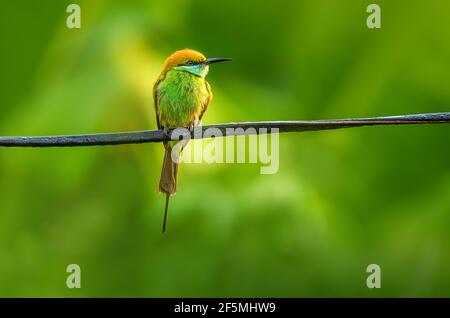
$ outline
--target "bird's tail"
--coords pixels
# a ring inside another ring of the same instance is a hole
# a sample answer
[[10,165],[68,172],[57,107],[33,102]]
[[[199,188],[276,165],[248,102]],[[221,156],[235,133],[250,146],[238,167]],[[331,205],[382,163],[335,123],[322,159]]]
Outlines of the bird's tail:
[[178,168],[178,163],[173,162],[172,157],[172,147],[169,143],[165,143],[165,153],[162,168],[159,184],[159,192],[165,193],[169,195],[175,194],[177,190]]
[[165,152],[159,184],[159,192],[166,193],[166,200],[164,216],[163,227],[163,232],[165,231],[168,208],[170,196],[176,193],[177,189],[178,171],[178,163],[172,161],[172,147],[169,143],[165,143]]

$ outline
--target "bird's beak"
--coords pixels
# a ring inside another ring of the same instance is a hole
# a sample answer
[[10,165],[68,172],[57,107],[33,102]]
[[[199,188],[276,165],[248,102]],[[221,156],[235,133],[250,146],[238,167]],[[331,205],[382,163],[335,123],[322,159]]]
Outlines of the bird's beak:
[[231,61],[231,58],[209,58],[203,63],[207,65],[215,63],[227,61]]

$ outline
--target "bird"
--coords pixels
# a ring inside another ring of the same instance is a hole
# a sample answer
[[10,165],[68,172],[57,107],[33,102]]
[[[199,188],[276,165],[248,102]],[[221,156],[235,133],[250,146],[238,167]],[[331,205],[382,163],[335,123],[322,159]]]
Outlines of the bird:
[[[184,49],[176,51],[165,60],[163,68],[153,87],[153,96],[157,127],[163,130],[166,137],[169,129],[180,128],[187,128],[192,129],[198,126],[212,99],[213,95],[210,84],[205,79],[209,71],[210,64],[232,60],[229,58],[207,58],[201,53],[192,49]],[[166,195],[164,215],[162,230],[163,234],[166,229],[167,216],[170,197],[175,194],[177,190],[178,172],[178,159],[182,151],[175,151],[174,146],[178,141],[164,141],[165,152],[161,172],[158,188],[158,191]]]

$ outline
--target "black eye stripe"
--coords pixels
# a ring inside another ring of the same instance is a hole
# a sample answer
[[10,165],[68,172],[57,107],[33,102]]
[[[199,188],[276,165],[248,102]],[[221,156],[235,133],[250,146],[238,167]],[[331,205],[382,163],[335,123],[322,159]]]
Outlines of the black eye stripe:
[[200,62],[189,61],[185,63],[180,65],[181,66],[190,66],[202,64],[203,62],[200,61]]

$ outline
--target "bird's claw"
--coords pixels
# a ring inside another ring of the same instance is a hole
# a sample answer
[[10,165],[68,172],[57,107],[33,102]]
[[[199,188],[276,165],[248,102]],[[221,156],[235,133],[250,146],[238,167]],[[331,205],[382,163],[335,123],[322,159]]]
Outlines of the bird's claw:
[[164,140],[169,141],[167,140],[171,140],[170,139],[169,129],[167,127],[163,127],[163,136]]
[[197,118],[195,118],[193,123],[189,125],[189,129],[192,135],[194,133],[194,129],[197,127],[201,126],[201,120],[200,120]]

